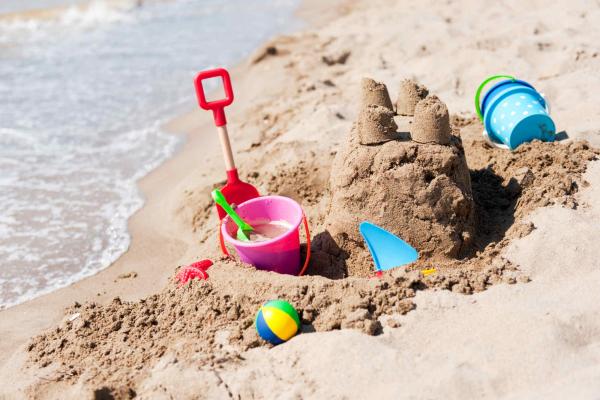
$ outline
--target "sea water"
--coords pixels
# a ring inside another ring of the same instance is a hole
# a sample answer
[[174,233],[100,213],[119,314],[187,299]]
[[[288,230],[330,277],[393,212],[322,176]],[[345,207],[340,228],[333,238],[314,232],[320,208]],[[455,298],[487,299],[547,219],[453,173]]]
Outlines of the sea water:
[[[144,203],[135,182],[173,154],[180,144],[180,139],[161,130],[162,124],[170,117],[194,107],[193,77],[199,70],[235,63],[276,32],[289,29],[296,0],[228,0],[112,1],[78,2],[2,0],[0,12],[18,12],[8,19],[0,17],[0,308],[16,304],[64,286],[107,267],[128,248],[127,219]],[[29,9],[40,4],[59,8],[43,13],[31,13]]]

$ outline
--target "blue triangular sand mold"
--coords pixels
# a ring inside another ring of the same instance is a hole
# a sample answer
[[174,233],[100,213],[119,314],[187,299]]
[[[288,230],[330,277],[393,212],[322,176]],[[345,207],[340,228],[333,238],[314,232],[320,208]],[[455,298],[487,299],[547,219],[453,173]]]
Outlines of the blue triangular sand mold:
[[404,241],[391,233],[369,222],[361,222],[359,229],[367,245],[372,256],[377,270],[384,271],[416,261],[418,258],[418,253],[414,248]]

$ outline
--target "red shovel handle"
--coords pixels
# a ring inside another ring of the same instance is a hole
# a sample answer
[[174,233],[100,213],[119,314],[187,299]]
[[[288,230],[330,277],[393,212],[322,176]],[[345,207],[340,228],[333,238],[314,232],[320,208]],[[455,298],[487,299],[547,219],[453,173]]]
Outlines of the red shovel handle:
[[[302,276],[305,272],[308,266],[310,260],[311,254],[311,246],[310,233],[306,216],[303,213],[303,224],[305,229],[307,249],[306,256],[304,264],[302,268],[298,274],[298,276]],[[221,228],[223,221],[221,220],[219,224],[219,229],[218,227],[219,235],[219,240],[222,253],[227,257],[231,257],[229,253],[225,244],[224,239]]]
[[[201,71],[196,77],[194,82],[199,105],[203,110],[212,110],[215,124],[218,127],[226,125],[226,119],[224,111],[225,107],[230,105],[234,101],[234,96],[230,78],[228,71],[223,68]],[[202,81],[206,79],[215,78],[220,77],[223,83],[224,92],[226,97],[223,99],[212,101],[207,101]]]

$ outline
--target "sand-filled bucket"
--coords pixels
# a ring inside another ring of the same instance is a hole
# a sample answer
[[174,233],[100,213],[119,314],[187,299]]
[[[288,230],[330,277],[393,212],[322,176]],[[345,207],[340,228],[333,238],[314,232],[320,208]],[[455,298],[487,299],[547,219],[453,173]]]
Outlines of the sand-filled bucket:
[[[476,95],[476,106],[478,114],[484,124],[485,129],[484,136],[487,136],[492,143],[513,150],[521,144],[536,139],[544,141],[553,141],[555,137],[555,125],[549,114],[548,106],[544,98],[533,86],[526,82],[509,76],[500,75],[489,78],[480,85]],[[491,81],[500,78],[508,78],[492,86],[484,96],[480,105],[479,98],[484,86]]]
[[[310,235],[307,222],[301,207],[297,202],[289,198],[281,196],[262,196],[242,203],[235,209],[240,217],[251,225],[256,226],[273,221],[280,221],[286,224],[286,231],[275,237],[260,242],[243,242],[236,239],[237,226],[229,216],[225,217],[221,225],[221,234],[225,241],[234,247],[241,261],[253,265],[258,269],[271,271],[284,274],[302,275],[307,267],[310,255]],[[299,225],[303,222],[307,239],[307,253],[305,262],[301,269]]]

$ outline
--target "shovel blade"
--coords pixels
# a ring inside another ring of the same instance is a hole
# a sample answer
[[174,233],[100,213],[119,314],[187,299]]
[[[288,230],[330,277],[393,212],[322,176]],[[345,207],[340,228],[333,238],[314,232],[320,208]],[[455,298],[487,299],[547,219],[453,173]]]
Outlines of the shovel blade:
[[377,271],[384,271],[411,263],[418,259],[418,252],[410,245],[398,237],[376,225],[369,222],[362,222],[358,228],[363,237],[373,258],[375,266]]

